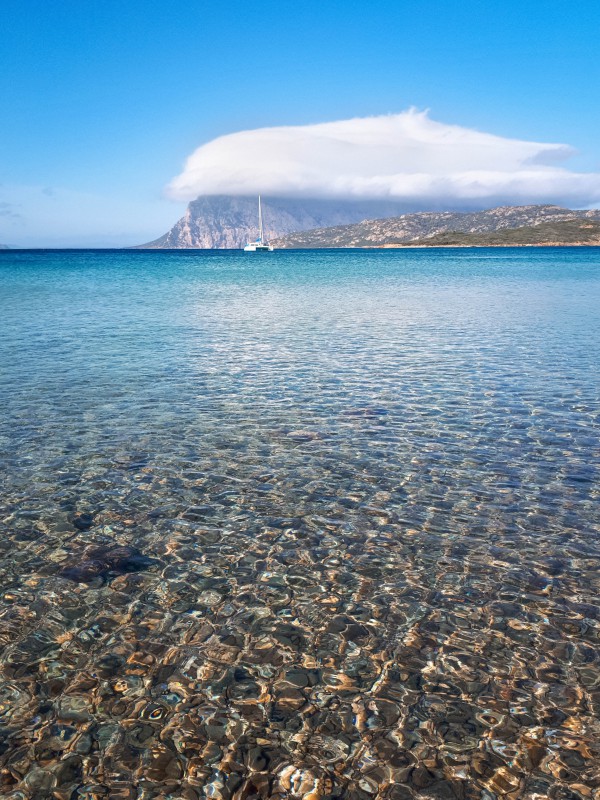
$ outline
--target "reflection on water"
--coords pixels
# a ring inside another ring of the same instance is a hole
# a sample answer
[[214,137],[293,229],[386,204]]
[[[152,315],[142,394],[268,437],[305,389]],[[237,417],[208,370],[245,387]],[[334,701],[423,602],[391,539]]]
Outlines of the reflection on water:
[[600,259],[591,248],[561,250],[277,253],[265,259],[230,253],[7,253],[0,256],[0,352],[2,357],[0,459],[4,480],[1,508],[0,797],[13,799],[194,798],[391,798],[594,798],[600,787],[600,723],[598,516]]

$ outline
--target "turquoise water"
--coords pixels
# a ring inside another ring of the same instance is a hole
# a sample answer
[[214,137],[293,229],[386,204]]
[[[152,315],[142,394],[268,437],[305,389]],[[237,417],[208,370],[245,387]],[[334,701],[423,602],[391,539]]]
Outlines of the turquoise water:
[[0,253],[0,575],[0,797],[4,798],[306,798],[558,798],[589,798],[600,788],[599,554],[600,253],[594,248],[243,253],[117,251]]

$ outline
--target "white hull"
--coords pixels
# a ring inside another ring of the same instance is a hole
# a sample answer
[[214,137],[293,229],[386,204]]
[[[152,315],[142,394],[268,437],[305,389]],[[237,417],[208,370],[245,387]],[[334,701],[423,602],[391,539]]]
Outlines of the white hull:
[[271,252],[275,249],[272,245],[260,243],[249,243],[243,248],[245,252]]

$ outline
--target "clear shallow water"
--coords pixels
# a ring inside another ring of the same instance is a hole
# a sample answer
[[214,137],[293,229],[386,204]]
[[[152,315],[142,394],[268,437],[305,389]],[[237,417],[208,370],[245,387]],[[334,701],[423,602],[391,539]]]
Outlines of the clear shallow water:
[[4,483],[0,505],[0,758],[1,798],[379,798],[589,798],[600,789],[599,555],[600,255],[596,249],[277,253],[265,257],[213,252],[0,252],[0,466]]

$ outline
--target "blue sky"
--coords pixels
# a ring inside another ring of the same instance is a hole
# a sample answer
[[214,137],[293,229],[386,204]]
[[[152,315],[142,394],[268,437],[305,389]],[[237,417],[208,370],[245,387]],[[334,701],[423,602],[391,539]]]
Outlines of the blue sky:
[[161,235],[180,215],[186,204],[164,198],[164,189],[197,146],[229,132],[275,125],[296,125],[399,112],[411,106],[429,110],[433,119],[512,138],[569,144],[579,151],[569,162],[569,169],[600,172],[600,60],[597,55],[600,30],[600,3],[588,1],[545,0],[377,2],[225,2],[217,3],[140,0],[56,0],[2,0],[3,34],[0,46],[0,240],[19,245],[113,245],[137,243]]

